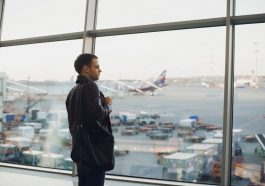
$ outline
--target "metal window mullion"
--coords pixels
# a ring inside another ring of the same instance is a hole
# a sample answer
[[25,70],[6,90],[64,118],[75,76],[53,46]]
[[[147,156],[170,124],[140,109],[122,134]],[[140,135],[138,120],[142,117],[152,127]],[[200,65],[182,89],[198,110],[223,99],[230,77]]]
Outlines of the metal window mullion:
[[231,17],[232,23],[233,25],[248,24],[263,23],[265,23],[265,14],[252,14],[254,15],[249,15],[233,16]]
[[130,34],[144,33],[155,32],[166,31],[177,30],[188,29],[203,28],[210,27],[225,26],[226,22],[226,18],[224,17],[220,17],[218,18],[202,19],[198,20],[182,21],[178,22],[162,23],[145,25],[114,28],[95,30],[89,30],[87,34],[90,36],[98,37],[109,36],[121,35]]
[[[16,39],[12,40],[0,41],[0,47],[16,46],[21,45],[34,44],[48,42],[64,41],[78,39],[83,39],[84,43],[83,42],[83,47],[85,52],[94,52],[95,37],[113,36],[131,34],[146,33],[166,31],[180,30],[185,29],[206,28],[220,26],[226,26],[226,17],[222,17],[220,18],[216,18],[197,20],[186,21],[166,23],[155,24],[136,26],[125,27],[95,30],[95,18],[90,22],[94,21],[93,26],[88,27],[85,31],[81,32],[77,32],[62,34],[53,35],[36,37],[30,38]],[[265,23],[265,14],[257,14],[253,15],[235,16],[230,17],[232,25],[244,24],[261,23]],[[0,0],[1,3],[4,0]]]
[[64,41],[71,40],[82,39],[83,32],[75,32],[73,33],[60,34],[56,35],[44,36],[29,38],[19,39],[11,40],[1,41],[0,44],[1,47],[15,46],[22,45],[33,44],[44,43],[51,42]]
[[5,0],[0,0],[0,40],[1,42],[2,28],[3,22],[4,8]]
[[87,33],[88,30],[95,30],[96,26],[96,22],[97,6],[97,0],[87,0],[86,10],[85,19],[84,29],[83,38],[83,45],[82,52],[85,53],[94,53],[95,47],[95,37],[89,36]]
[[225,58],[225,75],[224,98],[224,104],[223,127],[223,131],[222,164],[222,168],[221,173],[222,171],[221,184],[222,186],[226,186],[231,185],[231,174],[232,152],[232,144],[233,114],[233,97],[234,85],[233,87],[234,81],[234,63],[235,41],[235,27],[232,23],[231,17],[235,14],[235,0],[227,0],[227,6],[226,29],[226,35]]
[[[94,53],[95,43],[95,37],[90,37],[87,35],[87,31],[90,30],[95,30],[96,26],[96,22],[97,4],[97,0],[87,0],[86,5],[85,19],[83,37],[83,42],[82,53]],[[75,163],[73,161],[72,176],[76,176],[77,174],[77,167]]]

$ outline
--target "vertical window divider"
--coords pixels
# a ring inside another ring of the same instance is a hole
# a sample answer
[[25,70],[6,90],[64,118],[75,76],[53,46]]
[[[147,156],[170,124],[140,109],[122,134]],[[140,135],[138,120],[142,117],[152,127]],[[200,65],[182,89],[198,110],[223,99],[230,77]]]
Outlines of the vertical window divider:
[[[1,42],[2,28],[3,22],[4,8],[5,0],[0,0],[0,40]],[[1,48],[1,44],[0,46]]]
[[89,35],[88,32],[90,30],[95,30],[96,26],[97,10],[98,1],[96,0],[87,0],[86,9],[85,20],[83,38],[83,44],[82,53],[94,53],[95,51],[95,37]]
[[231,184],[231,180],[232,146],[232,138],[233,132],[232,134],[233,124],[233,108],[234,76],[234,62],[235,40],[235,27],[232,23],[231,17],[235,14],[235,0],[227,0],[226,30],[226,34],[225,57],[225,72],[224,97],[223,120],[223,138],[222,147],[222,160],[221,162],[222,166],[221,173],[222,171],[221,184],[223,186],[227,186]]
[[[98,3],[97,0],[87,0],[86,3],[85,21],[84,25],[83,40],[82,53],[94,53],[95,51],[95,37],[91,36],[90,36],[87,34],[88,30],[95,30],[96,26],[96,22],[97,8]],[[73,162],[72,176],[76,176],[77,174],[77,168],[75,163]]]

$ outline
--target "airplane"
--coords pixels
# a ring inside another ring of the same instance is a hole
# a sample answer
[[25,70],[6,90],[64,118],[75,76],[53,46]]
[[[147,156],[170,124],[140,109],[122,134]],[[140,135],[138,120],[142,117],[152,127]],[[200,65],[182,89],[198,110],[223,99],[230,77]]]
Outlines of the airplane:
[[142,93],[150,91],[150,95],[155,95],[155,90],[157,89],[161,90],[160,89],[168,84],[165,83],[166,77],[166,70],[163,70],[156,80],[152,83],[148,81],[144,80],[139,80],[141,81],[145,84],[144,85],[139,87],[135,87],[126,83],[122,81],[115,81],[118,83],[127,87],[128,88],[128,92]]
[[213,87],[215,87],[215,84],[211,82],[209,82],[203,81],[202,83],[201,81],[201,86],[208,88]]

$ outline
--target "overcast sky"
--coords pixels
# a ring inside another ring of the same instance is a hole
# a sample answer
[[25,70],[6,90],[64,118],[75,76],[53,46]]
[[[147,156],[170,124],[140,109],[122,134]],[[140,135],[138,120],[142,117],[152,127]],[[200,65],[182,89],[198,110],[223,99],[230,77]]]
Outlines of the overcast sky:
[[[169,77],[185,77],[207,75],[224,75],[225,27],[208,28],[151,33],[97,38],[96,44],[96,53],[103,71],[101,79],[149,79],[157,76],[166,68]],[[99,0],[97,29],[169,22],[218,17],[225,17],[225,0]],[[6,40],[55,34],[82,31],[83,27],[86,0],[45,0],[7,0],[6,5],[2,35],[2,40]],[[7,73],[10,79],[18,80],[30,78],[32,80],[54,80],[65,81],[76,75],[73,69],[73,62],[77,55],[81,52],[82,40],[70,41],[0,48],[0,71]],[[265,75],[265,24],[257,24],[253,25],[236,26],[236,64],[235,73],[239,75],[250,74],[252,70],[258,71],[258,75]],[[260,13],[265,13],[265,0],[237,0],[237,15]]]

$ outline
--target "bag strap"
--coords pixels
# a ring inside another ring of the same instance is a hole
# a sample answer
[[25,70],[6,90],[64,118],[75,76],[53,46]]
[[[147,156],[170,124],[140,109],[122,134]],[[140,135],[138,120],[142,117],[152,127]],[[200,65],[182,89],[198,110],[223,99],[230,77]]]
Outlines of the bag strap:
[[[82,112],[81,114],[82,110],[83,109],[80,109],[77,114],[77,123],[76,127],[79,128],[83,128],[82,121],[81,123],[82,117]],[[79,109],[81,106],[82,102],[81,101],[83,92],[82,91],[83,90],[81,87],[81,92],[78,101],[77,99],[78,103],[77,102]],[[74,91],[72,92],[75,92],[76,91],[78,86],[79,86],[81,85],[77,85],[74,87]]]

